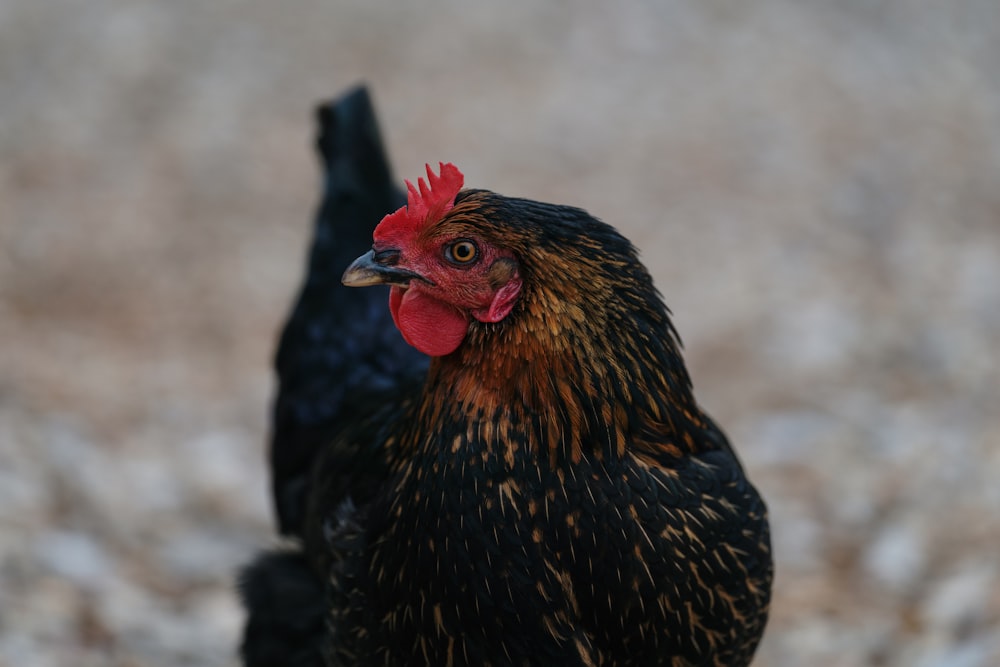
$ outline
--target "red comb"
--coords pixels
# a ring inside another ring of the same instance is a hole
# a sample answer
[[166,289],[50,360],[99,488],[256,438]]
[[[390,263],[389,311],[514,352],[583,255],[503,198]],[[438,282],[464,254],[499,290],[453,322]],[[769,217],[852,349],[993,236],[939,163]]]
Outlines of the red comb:
[[419,177],[417,188],[407,179],[407,205],[384,217],[374,231],[374,240],[387,242],[414,234],[427,225],[437,221],[454,205],[454,200],[464,183],[464,176],[452,163],[439,163],[439,175],[434,174],[430,165],[426,165],[427,181]]

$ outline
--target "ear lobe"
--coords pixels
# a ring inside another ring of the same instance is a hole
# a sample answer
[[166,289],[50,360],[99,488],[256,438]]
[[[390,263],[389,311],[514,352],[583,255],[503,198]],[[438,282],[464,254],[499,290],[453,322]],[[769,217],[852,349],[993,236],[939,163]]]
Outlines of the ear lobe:
[[518,298],[522,285],[521,277],[516,274],[496,292],[489,307],[472,311],[472,315],[481,322],[488,323],[501,322],[511,311]]

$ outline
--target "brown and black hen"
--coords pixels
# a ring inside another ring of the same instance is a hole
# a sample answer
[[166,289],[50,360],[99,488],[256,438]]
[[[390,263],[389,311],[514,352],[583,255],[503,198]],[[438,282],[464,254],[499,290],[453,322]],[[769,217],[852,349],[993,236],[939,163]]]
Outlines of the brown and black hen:
[[[577,209],[464,188],[459,169],[444,163],[409,188],[407,205],[382,220],[374,230],[374,246],[346,268],[345,286],[391,285],[386,310],[405,341],[431,358],[429,367],[401,350],[398,340],[353,321],[382,326],[369,301],[352,303],[344,287],[330,288],[345,301],[328,303],[326,315],[340,322],[314,350],[337,373],[323,381],[336,385],[337,399],[315,403],[327,409],[309,443],[274,441],[273,458],[284,463],[280,447],[297,448],[297,464],[276,472],[275,486],[285,531],[300,538],[301,550],[267,555],[244,573],[244,594],[250,613],[243,649],[245,664],[417,665],[747,665],[766,623],[772,572],[766,509],[722,432],[696,404],[668,311],[631,243],[610,226]],[[356,237],[357,219],[329,220],[329,234]],[[291,398],[288,405],[313,418],[308,401]],[[281,396],[296,395],[283,375]]]

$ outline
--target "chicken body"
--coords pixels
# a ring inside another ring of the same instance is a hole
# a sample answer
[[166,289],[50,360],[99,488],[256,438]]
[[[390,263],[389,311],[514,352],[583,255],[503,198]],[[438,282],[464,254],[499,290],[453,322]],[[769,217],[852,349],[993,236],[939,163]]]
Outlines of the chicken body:
[[[300,535],[302,564],[325,583],[325,624],[316,645],[328,665],[746,665],[750,661],[766,622],[772,572],[766,506],[746,477],[725,436],[696,404],[667,310],[631,244],[615,230],[578,209],[506,197],[484,190],[463,190],[414,236],[388,235],[344,274],[346,284],[394,284],[393,315],[406,338],[422,346],[436,331],[410,330],[403,309],[430,306],[440,321],[453,316],[444,303],[469,320],[455,349],[431,358],[429,369],[412,368],[411,378],[352,395],[354,417],[315,451]],[[479,275],[457,261],[466,248],[455,243],[473,243]],[[267,558],[251,570],[249,590],[269,576]],[[444,262],[417,260],[424,248],[443,249]],[[448,272],[454,269],[460,278],[452,288]]]

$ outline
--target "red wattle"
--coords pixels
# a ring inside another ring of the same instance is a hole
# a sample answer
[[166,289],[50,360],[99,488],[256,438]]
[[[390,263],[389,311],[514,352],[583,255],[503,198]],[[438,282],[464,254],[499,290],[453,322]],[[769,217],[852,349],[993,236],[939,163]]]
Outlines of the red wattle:
[[468,317],[460,310],[417,289],[409,289],[393,286],[390,291],[389,307],[394,321],[407,343],[429,356],[443,356],[454,352],[460,345],[466,336],[469,324]]

